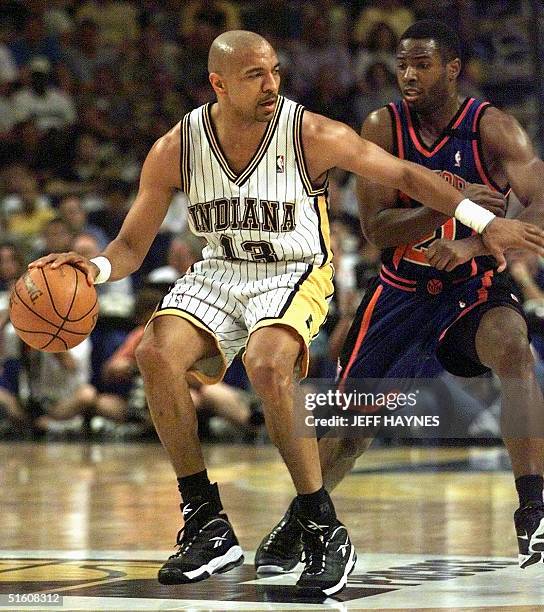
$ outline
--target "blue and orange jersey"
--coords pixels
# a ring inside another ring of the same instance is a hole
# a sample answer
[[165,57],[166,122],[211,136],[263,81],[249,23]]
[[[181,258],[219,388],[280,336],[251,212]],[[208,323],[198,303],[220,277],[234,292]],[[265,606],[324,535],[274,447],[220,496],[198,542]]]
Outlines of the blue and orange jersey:
[[[506,195],[511,191],[508,185],[503,190],[494,182],[486,167],[479,130],[480,121],[491,103],[468,97],[461,105],[459,109],[446,128],[432,146],[427,146],[420,137],[417,118],[404,101],[389,104],[387,108],[391,116],[394,136],[394,153],[397,157],[411,161],[426,167],[439,174],[460,191],[469,183],[483,184]],[[480,274],[494,267],[496,262],[490,257],[479,257],[458,267],[452,272],[437,271],[426,262],[425,251],[436,239],[461,239],[469,237],[475,232],[452,217],[431,235],[416,242],[383,250],[382,261],[385,267],[399,279],[422,280],[432,277],[459,280]],[[417,207],[422,205],[400,192],[398,206],[405,207]]]

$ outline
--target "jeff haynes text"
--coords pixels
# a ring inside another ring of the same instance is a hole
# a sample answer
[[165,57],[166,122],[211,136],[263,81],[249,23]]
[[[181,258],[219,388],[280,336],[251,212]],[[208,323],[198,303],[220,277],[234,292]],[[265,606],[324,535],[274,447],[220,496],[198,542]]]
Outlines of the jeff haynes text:
[[365,415],[335,416],[319,418],[312,414],[305,417],[305,422],[306,426],[315,427],[375,427],[379,426],[400,427],[438,427],[440,423],[439,417],[428,415],[421,416],[407,415]]

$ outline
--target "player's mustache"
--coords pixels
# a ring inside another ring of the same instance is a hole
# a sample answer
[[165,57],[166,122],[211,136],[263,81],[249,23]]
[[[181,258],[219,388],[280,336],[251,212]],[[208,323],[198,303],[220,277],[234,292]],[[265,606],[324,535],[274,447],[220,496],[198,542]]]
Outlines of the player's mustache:
[[272,102],[276,102],[276,101],[278,97],[277,95],[272,95],[274,96],[269,96],[260,101],[259,104],[264,104]]

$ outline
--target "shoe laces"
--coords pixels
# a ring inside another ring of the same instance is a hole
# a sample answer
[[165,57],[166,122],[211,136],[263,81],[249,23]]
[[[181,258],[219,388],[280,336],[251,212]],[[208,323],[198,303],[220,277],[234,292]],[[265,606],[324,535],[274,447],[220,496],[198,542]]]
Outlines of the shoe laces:
[[321,573],[325,570],[326,558],[326,551],[327,545],[323,533],[311,533],[305,530],[302,536],[303,550],[303,554],[305,566],[304,573],[306,574],[317,575]]
[[192,546],[200,530],[196,522],[192,521],[189,521],[178,531],[176,539],[176,545],[179,549],[169,557],[170,559],[179,557],[186,553]]

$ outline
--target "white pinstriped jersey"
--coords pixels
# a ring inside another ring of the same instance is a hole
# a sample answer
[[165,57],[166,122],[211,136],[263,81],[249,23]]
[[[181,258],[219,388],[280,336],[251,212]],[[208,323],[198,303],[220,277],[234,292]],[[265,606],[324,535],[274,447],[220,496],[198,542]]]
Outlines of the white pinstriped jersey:
[[328,185],[313,189],[305,164],[302,145],[301,130],[304,108],[296,103],[280,96],[274,114],[256,151],[246,168],[237,174],[229,166],[216,136],[211,118],[210,104],[199,107],[186,115],[181,123],[181,166],[182,188],[189,197],[189,225],[192,232],[206,239],[207,245],[203,252],[204,259],[236,260],[270,263],[282,262],[297,261],[322,266],[330,260],[326,194]]

